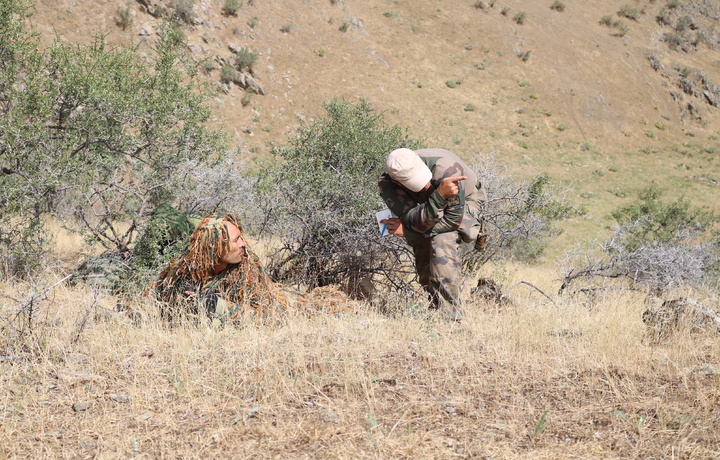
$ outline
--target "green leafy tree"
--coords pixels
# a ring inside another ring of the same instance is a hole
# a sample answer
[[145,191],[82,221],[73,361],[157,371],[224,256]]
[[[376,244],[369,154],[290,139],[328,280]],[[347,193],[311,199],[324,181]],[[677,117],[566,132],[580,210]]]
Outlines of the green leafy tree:
[[[149,213],[161,203],[172,203],[178,192],[177,182],[185,167],[211,167],[226,150],[223,134],[208,129],[204,124],[210,113],[204,102],[207,95],[196,83],[194,70],[184,58],[184,36],[177,26],[164,28],[157,46],[154,67],[148,67],[134,49],[108,49],[103,38],[98,36],[90,46],[65,44],[58,40],[45,50],[40,51],[31,34],[24,31],[21,25],[28,8],[21,0],[11,0],[0,14],[0,52],[3,56],[0,72],[0,226],[0,247],[5,263],[12,272],[21,272],[37,261],[43,247],[42,218],[48,214],[62,218],[70,228],[81,228],[89,238],[113,249],[125,250]],[[194,177],[185,170],[184,181],[192,182]]]
[[675,200],[667,203],[661,200],[662,192],[655,184],[640,191],[636,201],[611,213],[611,215],[616,221],[623,234],[623,248],[628,251],[633,251],[648,243],[666,243],[679,239],[688,239],[696,237],[707,229],[715,220],[707,210],[692,206],[689,200],[685,197],[679,197]]
[[[336,99],[324,105],[326,116],[300,128],[300,133],[285,146],[274,149],[275,162],[264,166],[256,189],[265,218],[263,228],[282,238],[282,246],[268,267],[276,279],[306,284],[312,287],[336,283],[353,285],[363,278],[378,273],[387,274],[381,280],[399,284],[402,270],[393,275],[387,257],[396,258],[395,251],[403,251],[400,239],[379,239],[375,212],[385,207],[379,197],[377,181],[383,170],[387,153],[399,147],[419,148],[419,142],[409,138],[399,126],[386,126],[381,114],[376,113],[365,100],[355,104]],[[411,272],[411,267],[405,267],[405,272]]]

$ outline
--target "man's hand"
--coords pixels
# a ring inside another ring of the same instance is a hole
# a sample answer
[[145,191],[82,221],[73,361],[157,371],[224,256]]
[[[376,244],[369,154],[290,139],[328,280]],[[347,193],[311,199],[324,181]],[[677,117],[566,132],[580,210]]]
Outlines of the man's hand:
[[447,177],[442,180],[437,188],[438,193],[446,200],[455,196],[459,193],[459,187],[458,183],[463,180],[467,180],[467,176],[460,176],[458,177]]
[[402,222],[400,218],[394,217],[393,218],[385,219],[380,220],[380,223],[387,225],[387,232],[400,237],[404,237],[404,227]]

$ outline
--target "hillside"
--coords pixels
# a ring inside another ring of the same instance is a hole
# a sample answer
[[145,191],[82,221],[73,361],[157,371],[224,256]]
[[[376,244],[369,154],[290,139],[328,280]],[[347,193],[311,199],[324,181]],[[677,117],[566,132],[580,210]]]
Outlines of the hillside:
[[[550,8],[554,2],[445,0],[429,2],[393,1],[245,1],[234,16],[223,15],[224,0],[142,0],[127,3],[84,0],[39,0],[32,21],[47,44],[56,34],[68,41],[88,41],[94,33],[107,34],[109,42],[122,47],[136,41],[148,56],[160,20],[148,13],[165,10],[167,18],[180,9],[192,16],[184,25],[192,55],[209,70],[207,79],[221,89],[213,103],[214,122],[231,132],[249,157],[267,156],[272,145],[284,144],[302,121],[311,121],[322,112],[321,104],[335,97],[366,98],[391,122],[407,127],[410,135],[469,157],[479,152],[508,161],[513,169],[546,172],[571,184],[591,215],[598,219],[645,183],[656,181],[687,194],[697,202],[717,208],[718,165],[715,159],[720,148],[720,51],[717,45],[719,7],[712,2],[618,1],[556,2],[565,8]],[[236,85],[220,85],[221,66],[234,60],[231,48],[246,47],[259,54],[252,74],[266,94],[253,94],[243,107],[244,90]],[[126,29],[119,26],[122,11],[127,14]]]

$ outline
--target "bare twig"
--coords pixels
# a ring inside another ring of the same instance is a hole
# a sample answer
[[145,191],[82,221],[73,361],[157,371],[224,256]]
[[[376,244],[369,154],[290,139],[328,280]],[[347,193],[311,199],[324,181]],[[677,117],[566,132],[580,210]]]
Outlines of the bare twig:
[[554,300],[550,297],[543,291],[535,285],[534,284],[524,280],[522,280],[509,287],[506,291],[508,292],[516,287],[521,284],[524,284],[529,286],[533,288],[539,292],[551,302],[554,304],[556,304]]

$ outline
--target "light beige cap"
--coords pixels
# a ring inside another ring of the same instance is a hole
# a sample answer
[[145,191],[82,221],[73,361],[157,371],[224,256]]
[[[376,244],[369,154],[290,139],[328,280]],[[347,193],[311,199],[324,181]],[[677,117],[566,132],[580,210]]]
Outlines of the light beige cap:
[[415,152],[406,148],[402,148],[392,151],[388,156],[385,169],[391,178],[399,182],[408,189],[414,192],[418,192],[422,190],[432,178],[432,174],[429,168]]

